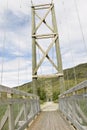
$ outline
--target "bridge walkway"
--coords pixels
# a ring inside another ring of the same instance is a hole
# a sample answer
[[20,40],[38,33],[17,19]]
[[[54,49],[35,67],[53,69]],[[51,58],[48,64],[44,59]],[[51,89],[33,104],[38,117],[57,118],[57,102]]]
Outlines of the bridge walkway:
[[74,130],[74,129],[70,124],[62,115],[57,109],[58,107],[58,103],[57,105],[53,103],[45,103],[47,104],[42,107],[42,111],[38,117],[36,119],[30,126],[28,130]]

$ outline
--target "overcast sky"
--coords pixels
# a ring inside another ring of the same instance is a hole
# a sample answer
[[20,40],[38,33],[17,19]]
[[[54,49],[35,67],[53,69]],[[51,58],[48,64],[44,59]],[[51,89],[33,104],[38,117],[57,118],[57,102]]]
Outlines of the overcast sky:
[[[0,0],[0,84],[2,84],[10,87],[25,83],[29,81],[31,81],[32,77],[32,54],[31,49],[32,51],[31,38],[31,1],[29,0]],[[57,22],[59,37],[60,47],[62,56],[63,68],[68,68],[74,66],[78,64],[87,62],[87,0],[54,0],[55,9]],[[36,4],[44,3],[48,3],[51,1],[49,0],[33,0],[33,3]],[[49,68],[49,64],[45,64],[47,65],[44,65],[46,71],[51,69],[52,68],[48,69]]]

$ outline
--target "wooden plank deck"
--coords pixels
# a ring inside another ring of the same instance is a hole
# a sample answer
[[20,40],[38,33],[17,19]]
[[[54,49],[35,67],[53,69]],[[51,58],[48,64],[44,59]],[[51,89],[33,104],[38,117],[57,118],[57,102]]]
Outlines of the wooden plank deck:
[[[51,111],[49,108],[49,111],[44,111],[40,113],[40,114],[36,119],[31,125],[28,130],[74,130],[74,128],[70,125],[68,121],[66,120],[65,119],[62,115],[58,110],[54,111]],[[52,110],[53,108],[51,104]]]
[[45,112],[47,111],[43,112],[42,112],[36,119],[29,128],[28,130],[74,130],[74,128],[70,125],[68,121],[65,120],[58,111],[51,111]]

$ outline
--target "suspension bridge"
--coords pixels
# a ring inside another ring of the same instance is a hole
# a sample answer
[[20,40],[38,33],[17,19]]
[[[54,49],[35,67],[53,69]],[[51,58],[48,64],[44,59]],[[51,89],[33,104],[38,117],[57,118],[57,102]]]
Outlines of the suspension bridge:
[[[31,7],[32,13],[32,93],[28,93],[23,91],[18,90],[19,87],[15,88],[10,88],[3,85],[0,85],[0,130],[75,130],[73,129],[82,130],[87,130],[87,80],[84,81],[74,86],[66,91],[64,81],[64,77],[62,64],[61,51],[60,53],[59,37],[57,27],[56,17],[54,7],[54,5],[53,0],[51,3],[34,5],[33,2]],[[42,81],[45,85],[43,86],[50,88],[47,92],[46,99],[47,97],[47,102],[42,105],[40,105],[40,100],[38,95],[37,94],[37,90],[38,86],[42,85]],[[58,98],[58,103],[53,103],[52,100],[52,88],[54,84],[50,84],[52,83],[49,81],[53,79],[57,79],[56,80],[60,89],[60,94]],[[39,70],[45,60],[46,59],[52,66],[54,70],[55,68],[55,73],[39,73]],[[39,60],[37,57],[37,50],[39,49],[41,53],[41,56]],[[54,58],[50,56],[52,52],[52,47],[56,56],[55,57],[55,61]],[[45,25],[48,30],[45,29],[44,34],[41,26]],[[75,83],[77,83],[76,80],[75,67],[74,69]],[[84,36],[82,30],[81,30],[83,38],[83,42],[84,40]],[[39,19],[39,23],[37,19],[37,17]],[[43,47],[45,46],[46,48]]]

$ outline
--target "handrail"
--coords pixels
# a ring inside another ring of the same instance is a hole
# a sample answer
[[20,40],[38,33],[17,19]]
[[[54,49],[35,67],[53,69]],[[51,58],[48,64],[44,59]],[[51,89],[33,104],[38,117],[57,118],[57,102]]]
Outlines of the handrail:
[[65,115],[66,119],[68,119],[76,129],[81,130],[87,130],[87,80],[85,80],[74,87],[68,90],[59,96],[59,110]]
[[[9,130],[7,129],[12,130],[23,130],[27,127],[31,120],[33,120],[36,115],[40,112],[40,108],[39,97],[36,95],[32,94],[22,91],[12,88],[7,87],[2,85],[0,85],[0,113],[1,111],[0,116],[0,130],[4,130],[2,129]],[[8,127],[7,125],[8,123]]]
[[74,87],[64,92],[63,94],[59,95],[59,97],[62,97],[68,94],[79,91],[79,90],[87,88],[87,80],[84,81],[80,83]]
[[7,87],[2,85],[0,85],[0,93],[4,92],[9,94],[13,94],[20,95],[21,97],[21,95],[35,98],[38,98],[38,96],[33,94],[28,93],[23,91],[12,88]]

